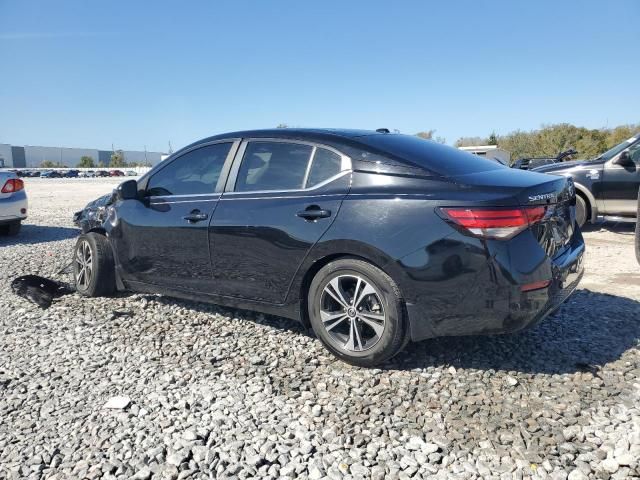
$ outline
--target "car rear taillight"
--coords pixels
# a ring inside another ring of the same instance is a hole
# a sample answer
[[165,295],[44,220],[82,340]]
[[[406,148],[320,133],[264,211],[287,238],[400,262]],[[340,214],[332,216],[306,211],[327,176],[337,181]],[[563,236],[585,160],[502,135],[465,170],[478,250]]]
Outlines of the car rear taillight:
[[24,187],[24,182],[20,179],[8,179],[0,191],[2,192],[0,193],[11,193],[16,192],[23,189]]
[[515,208],[481,207],[444,207],[439,209],[446,219],[470,234],[477,237],[495,239],[509,239],[543,219],[546,213],[546,206],[528,206]]

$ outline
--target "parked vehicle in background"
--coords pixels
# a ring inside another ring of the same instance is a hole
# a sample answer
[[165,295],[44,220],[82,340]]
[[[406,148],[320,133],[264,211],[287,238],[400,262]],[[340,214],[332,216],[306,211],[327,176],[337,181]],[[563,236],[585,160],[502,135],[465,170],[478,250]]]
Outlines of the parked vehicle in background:
[[113,176],[111,177],[118,176],[122,176],[126,175],[120,170],[112,170],[109,172],[109,176]]
[[640,133],[614,147],[593,160],[571,161],[546,165],[532,170],[538,172],[564,176],[573,179],[576,189],[576,215],[577,223],[581,226],[588,222],[595,222],[599,220],[632,222],[636,221],[636,199],[638,190],[640,186]]
[[635,231],[635,247],[636,257],[639,264],[640,264],[640,187],[638,191],[637,207],[637,211]]
[[30,178],[39,177],[41,176],[41,172],[36,170],[31,170],[33,171],[28,171],[25,176]]
[[138,176],[138,173],[136,171],[132,170],[129,170],[125,172],[126,174],[126,176]]
[[51,171],[46,171],[42,172],[40,176],[44,178],[62,178],[62,173],[58,171],[54,170],[49,170]]
[[539,157],[523,158],[516,160],[512,166],[512,168],[524,169],[525,170],[531,170],[546,165],[558,163],[565,161],[571,161],[572,156],[576,155],[578,153],[575,149],[570,149],[560,153],[555,157]]
[[99,170],[95,172],[95,176],[98,177],[109,177],[110,175],[111,174],[107,171],[103,170]]
[[[356,365],[373,366],[395,355],[409,341],[441,336],[513,332],[534,324],[556,309],[574,291],[582,275],[583,238],[574,221],[575,195],[572,180],[507,168],[498,163],[414,136],[351,130],[275,129],[233,133],[207,138],[178,151],[139,179],[120,183],[114,204],[104,198],[86,210],[105,208],[104,221],[79,237],[73,256],[77,292],[87,296],[110,295],[118,288],[207,301],[295,318],[312,327],[327,349],[339,358]],[[91,211],[73,217],[80,225]]]
[[75,178],[79,176],[79,170],[69,170],[64,173],[64,177],[69,178]]
[[14,172],[4,171],[0,171],[0,233],[11,235],[17,235],[20,231],[21,223],[27,216],[28,202],[23,180],[19,178]]

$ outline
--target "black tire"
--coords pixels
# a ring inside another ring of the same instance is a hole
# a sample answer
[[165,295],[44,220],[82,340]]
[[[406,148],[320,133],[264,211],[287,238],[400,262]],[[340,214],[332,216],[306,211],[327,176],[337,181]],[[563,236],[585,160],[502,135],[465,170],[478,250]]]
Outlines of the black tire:
[[637,261],[640,265],[640,188],[638,192],[637,213],[635,231],[635,250]]
[[10,236],[16,236],[20,233],[21,227],[21,221],[19,220],[10,223],[6,225],[5,230],[6,234]]
[[[313,330],[328,350],[338,358],[352,365],[363,367],[372,367],[393,357],[404,347],[408,338],[407,323],[404,312],[404,306],[399,288],[389,276],[378,268],[365,261],[354,259],[341,259],[329,263],[316,274],[310,286],[307,297],[308,311]],[[327,329],[333,320],[324,323],[321,316],[327,314],[326,310],[321,314],[321,309],[326,301],[333,302],[337,310],[330,313],[338,316],[342,312],[350,311],[351,318],[344,313],[345,320],[337,321]],[[334,279],[340,283],[351,282],[355,286],[349,291],[341,289],[341,295],[346,302],[338,302],[334,296],[324,291]],[[351,329],[354,324],[358,334],[354,337],[360,340],[359,348],[356,341],[352,342],[354,349],[349,350],[347,346],[353,334]],[[353,298],[356,287],[362,296],[354,309]],[[383,323],[372,322],[372,315],[384,317]],[[370,286],[375,293],[364,294]],[[366,341],[367,334],[373,338]],[[350,333],[340,333],[341,329]],[[345,336],[341,339],[335,338],[341,335]],[[372,323],[378,328],[371,328]],[[362,320],[366,314],[369,318]],[[370,347],[365,345],[371,341]]]
[[583,227],[587,221],[587,216],[588,210],[586,202],[581,195],[576,195],[576,222],[579,227]]
[[[108,239],[104,236],[94,232],[90,232],[79,236],[74,249],[73,260],[73,265],[74,279],[76,283],[76,289],[79,294],[90,297],[109,296],[113,294],[116,290],[115,273],[115,265],[113,257],[113,253]],[[91,268],[85,268],[85,275],[89,272],[88,276],[81,276],[82,264],[80,259],[84,257],[84,264],[87,264],[86,254],[87,248],[90,252],[91,257]]]

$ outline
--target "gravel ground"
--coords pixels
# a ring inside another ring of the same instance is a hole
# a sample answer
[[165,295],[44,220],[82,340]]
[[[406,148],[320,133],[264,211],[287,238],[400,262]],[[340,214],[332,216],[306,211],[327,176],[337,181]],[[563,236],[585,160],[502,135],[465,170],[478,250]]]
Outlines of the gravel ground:
[[49,276],[68,262],[77,231],[71,223],[71,215],[88,201],[108,191],[119,181],[108,179],[26,179],[32,212],[18,239],[0,239],[0,478],[354,478],[490,478],[613,479],[640,478],[640,268],[634,260],[632,228],[623,226],[587,230],[587,271],[580,290],[554,315],[534,329],[516,335],[438,339],[414,344],[380,370],[357,369],[333,359],[315,338],[293,322],[280,318],[155,296],[122,294],[112,299],[85,299],[74,294],[60,298],[46,311],[11,294],[8,283],[19,274],[32,273]]

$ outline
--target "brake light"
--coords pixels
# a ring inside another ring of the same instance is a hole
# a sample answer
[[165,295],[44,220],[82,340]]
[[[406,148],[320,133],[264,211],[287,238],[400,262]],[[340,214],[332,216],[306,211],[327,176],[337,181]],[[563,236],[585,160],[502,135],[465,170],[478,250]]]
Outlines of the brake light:
[[526,292],[533,291],[545,288],[549,286],[551,282],[550,280],[545,280],[541,281],[535,282],[528,284],[522,285],[520,288],[522,292]]
[[486,208],[464,207],[451,207],[439,208],[446,219],[460,227],[471,235],[483,238],[502,239],[510,239],[530,226],[542,220],[546,213],[546,206],[529,206],[515,208],[504,208],[492,207]]
[[24,188],[24,184],[22,180],[20,179],[8,179],[4,185],[1,190],[1,193],[11,193],[16,192],[23,189]]

